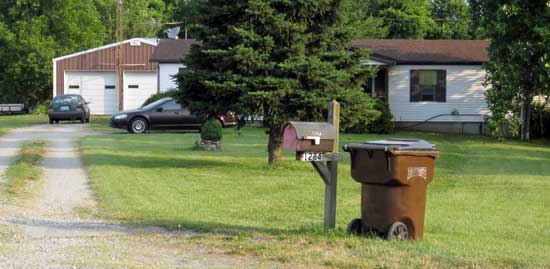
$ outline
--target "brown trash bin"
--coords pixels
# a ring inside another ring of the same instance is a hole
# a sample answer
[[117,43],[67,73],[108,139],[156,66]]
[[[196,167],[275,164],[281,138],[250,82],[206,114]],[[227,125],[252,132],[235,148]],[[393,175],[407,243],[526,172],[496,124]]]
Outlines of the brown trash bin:
[[399,139],[385,139],[387,140],[372,141],[361,144],[349,144],[344,146],[344,150],[351,154],[351,174],[353,179],[362,184],[361,213],[361,219],[354,219],[348,226],[348,233],[372,233],[384,235],[388,238],[411,239],[422,239],[423,235],[427,185],[431,182],[433,176],[435,159],[439,156],[439,152],[435,146],[423,140]]

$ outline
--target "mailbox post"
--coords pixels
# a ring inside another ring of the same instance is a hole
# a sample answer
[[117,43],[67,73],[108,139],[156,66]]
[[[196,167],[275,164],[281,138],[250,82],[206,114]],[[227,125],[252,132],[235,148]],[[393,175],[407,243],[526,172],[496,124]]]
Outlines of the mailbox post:
[[332,100],[329,104],[328,122],[289,122],[284,129],[283,138],[283,144],[285,149],[296,151],[296,159],[302,161],[309,161],[321,177],[325,185],[325,200],[324,223],[325,229],[335,229],[336,211],[337,177],[338,161],[343,160],[343,155],[338,153],[339,133],[339,124],[340,104]]

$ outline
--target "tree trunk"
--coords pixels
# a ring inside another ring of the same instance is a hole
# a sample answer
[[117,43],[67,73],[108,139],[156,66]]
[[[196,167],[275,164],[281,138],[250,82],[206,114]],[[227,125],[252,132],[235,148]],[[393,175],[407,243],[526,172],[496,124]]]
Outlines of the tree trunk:
[[281,164],[282,160],[282,127],[280,126],[270,126],[269,129],[268,153],[268,164],[271,165],[275,166]]
[[529,141],[530,139],[530,134],[531,104],[531,98],[526,98],[528,99],[524,101],[522,105],[522,113],[521,136],[521,140],[525,141]]

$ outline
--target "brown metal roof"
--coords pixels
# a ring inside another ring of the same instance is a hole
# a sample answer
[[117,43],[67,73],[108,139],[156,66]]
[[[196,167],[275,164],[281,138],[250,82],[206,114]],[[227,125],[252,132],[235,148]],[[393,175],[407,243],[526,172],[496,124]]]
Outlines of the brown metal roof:
[[[367,48],[371,50],[373,59],[380,59],[384,62],[394,64],[481,64],[488,61],[488,56],[487,49],[489,45],[489,41],[479,40],[414,40],[392,39],[366,39],[352,41],[352,46],[356,48]],[[201,43],[193,39],[179,39],[175,40],[169,39],[162,39],[151,58],[151,61],[163,63],[179,63],[186,54],[190,51],[191,45]]]
[[168,63],[180,63],[183,57],[188,54],[193,44],[199,44],[199,42],[193,39],[162,39],[156,49],[151,58],[151,62]]
[[489,45],[489,41],[479,40],[410,40],[388,39],[367,39],[363,40],[354,40],[351,45],[356,48],[366,48],[370,49],[374,56],[392,59],[398,64],[481,64],[488,61],[488,56],[487,49]]

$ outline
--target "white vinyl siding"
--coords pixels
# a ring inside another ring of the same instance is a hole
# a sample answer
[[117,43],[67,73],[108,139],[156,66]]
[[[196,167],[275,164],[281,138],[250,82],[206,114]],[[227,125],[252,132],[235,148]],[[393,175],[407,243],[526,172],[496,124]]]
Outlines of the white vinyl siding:
[[139,108],[145,101],[149,97],[157,92],[157,72],[130,72],[128,71],[124,73],[124,110],[133,109]]
[[[65,72],[64,93],[67,94],[78,94],[82,96],[86,102],[89,102],[90,112],[93,115],[111,115],[118,112],[118,81],[116,72]],[[114,89],[106,89],[106,85],[115,85]]]
[[[398,65],[389,68],[389,95],[388,100],[390,108],[394,116],[394,121],[411,121],[415,122],[422,121],[441,114],[451,114],[455,109],[461,114],[479,114],[479,116],[444,116],[431,120],[437,122],[484,122],[484,116],[489,114],[484,93],[486,89],[483,84],[485,77],[485,71],[478,65]],[[446,70],[446,102],[410,102],[410,70]]]
[[159,88],[160,92],[164,92],[168,90],[173,88],[177,88],[178,86],[173,76],[177,74],[178,73],[180,68],[186,67],[182,64],[175,63],[159,63]]

